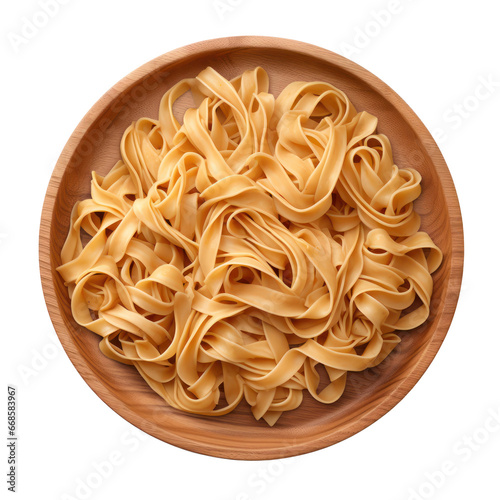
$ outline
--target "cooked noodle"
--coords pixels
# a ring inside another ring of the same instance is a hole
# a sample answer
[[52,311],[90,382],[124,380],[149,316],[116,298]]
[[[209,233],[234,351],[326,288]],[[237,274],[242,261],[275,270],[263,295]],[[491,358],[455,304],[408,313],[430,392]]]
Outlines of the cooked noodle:
[[[326,82],[293,82],[276,99],[269,93],[267,73],[259,67],[229,82],[209,66],[196,77],[178,82],[162,97],[158,120],[143,117],[126,129],[120,145],[121,158],[105,177],[92,173],[91,197],[74,205],[69,233],[61,253],[62,264],[58,269],[70,292],[72,313],[77,323],[101,336],[100,349],[109,358],[135,366],[150,387],[174,408],[202,415],[225,415],[245,399],[256,418],[273,425],[283,412],[300,406],[304,388],[321,403],[333,403],[343,394],[348,371],[360,371],[379,364],[401,340],[394,330],[410,330],[422,324],[428,317],[433,284],[431,275],[440,265],[443,255],[427,233],[419,231],[420,219],[412,204],[420,193],[421,175],[413,168],[400,169],[394,164],[389,139],[376,131],[377,117],[357,111],[344,93]],[[181,125],[175,117],[174,102],[189,90],[198,107],[186,110]],[[319,366],[324,366],[329,382],[320,392]],[[83,246],[81,229],[92,238]]]

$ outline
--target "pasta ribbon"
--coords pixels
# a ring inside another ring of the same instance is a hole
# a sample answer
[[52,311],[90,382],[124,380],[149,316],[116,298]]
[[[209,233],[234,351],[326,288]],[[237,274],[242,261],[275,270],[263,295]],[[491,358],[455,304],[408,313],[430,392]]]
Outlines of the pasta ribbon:
[[[260,66],[230,81],[208,66],[196,77],[181,81],[168,90],[161,100],[158,120],[143,117],[126,128],[120,146],[121,158],[105,177],[92,173],[91,197],[75,204],[58,271],[68,288],[74,321],[100,336],[100,350],[111,359],[134,366],[151,388],[173,408],[201,415],[225,415],[245,399],[255,417],[273,426],[283,413],[299,407],[305,390],[320,403],[333,404],[344,392],[348,372],[358,372],[381,363],[401,340],[395,331],[412,330],[427,320],[433,287],[432,275],[444,257],[427,233],[420,231],[420,219],[413,206],[421,191],[421,176],[415,169],[395,166],[389,139],[376,131],[377,118],[363,111],[359,113],[344,93],[326,82],[292,82],[275,98],[269,91],[269,76]],[[179,117],[174,108],[179,98],[190,91],[196,105]],[[322,383],[318,369],[328,376]]]

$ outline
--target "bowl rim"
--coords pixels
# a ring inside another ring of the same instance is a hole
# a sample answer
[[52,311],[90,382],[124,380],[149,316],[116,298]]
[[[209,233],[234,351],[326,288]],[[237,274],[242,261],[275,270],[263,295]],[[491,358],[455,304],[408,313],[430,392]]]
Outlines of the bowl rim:
[[[232,36],[201,41],[172,50],[144,64],[123,78],[109,89],[88,111],[73,131],[58,159],[48,185],[42,209],[39,236],[39,265],[44,299],[55,330],[68,357],[83,379],[102,401],[115,412],[133,425],[154,437],[183,449],[215,457],[245,460],[258,460],[290,457],[322,449],[354,435],[378,420],[401,401],[420,379],[436,355],[450,327],[458,300],[462,278],[464,257],[464,245],[462,219],[458,198],[451,175],[440,150],[427,128],[403,99],[385,83],[366,69],[340,55],[322,47],[290,39],[265,36]],[[334,430],[317,435],[307,442],[287,443],[285,448],[277,446],[250,450],[235,443],[222,449],[216,444],[204,442],[174,433],[147,420],[132,411],[106,387],[89,366],[81,358],[71,339],[60,311],[54,284],[50,246],[53,214],[59,188],[66,168],[80,142],[108,105],[121,94],[148,76],[191,57],[201,57],[206,52],[218,51],[223,53],[256,48],[279,49],[314,57],[328,64],[339,66],[375,89],[397,109],[422,142],[440,179],[445,196],[451,235],[449,276],[443,291],[444,305],[431,339],[419,353],[418,361],[402,380],[375,405],[350,425],[348,435],[338,436],[339,431]]]

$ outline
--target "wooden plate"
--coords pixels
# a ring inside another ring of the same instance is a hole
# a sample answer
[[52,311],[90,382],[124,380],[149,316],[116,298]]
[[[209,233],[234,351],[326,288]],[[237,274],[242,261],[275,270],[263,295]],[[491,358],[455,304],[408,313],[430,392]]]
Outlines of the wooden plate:
[[[69,357],[83,378],[101,399],[129,422],[155,437],[182,448],[213,456],[237,459],[267,459],[291,456],[320,449],[338,442],[358,432],[374,422],[397,404],[417,382],[432,361],[447,332],[458,300],[463,264],[463,230],[458,200],[451,177],[440,151],[426,128],[404,101],[383,82],[356,64],[322,48],[290,40],[264,37],[234,37],[201,42],[172,51],[142,66],[111,88],[92,108],[77,127],[60,156],[49,184],[42,213],[40,233],[40,269],[46,303],[56,331]],[[98,349],[98,336],[77,325],[72,318],[67,290],[55,269],[60,263],[60,250],[67,234],[71,209],[76,201],[90,196],[90,172],[95,169],[102,174],[108,171],[119,158],[119,142],[126,127],[141,116],[158,117],[158,106],[163,92],[182,78],[194,76],[209,64],[229,79],[260,64],[270,74],[271,90],[276,96],[288,82],[299,80],[324,80],[345,91],[358,110],[366,110],[379,118],[378,130],[388,136],[393,146],[395,162],[400,167],[415,167],[423,176],[423,193],[415,207],[422,217],[422,225],[444,252],[444,263],[433,276],[435,287],[429,320],[416,330],[403,334],[401,344],[383,363],[374,369],[349,375],[345,394],[334,405],[322,405],[307,395],[299,409],[284,414],[275,427],[269,428],[266,423],[255,421],[246,404],[242,404],[232,413],[221,418],[194,416],[168,407],[147,385],[133,367],[122,365],[103,356]]]

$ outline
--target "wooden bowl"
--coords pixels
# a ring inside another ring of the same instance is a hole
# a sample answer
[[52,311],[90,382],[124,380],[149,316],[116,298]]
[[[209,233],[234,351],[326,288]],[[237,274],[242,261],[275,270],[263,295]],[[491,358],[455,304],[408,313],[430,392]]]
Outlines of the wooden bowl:
[[[389,87],[369,72],[352,62],[325,49],[291,40],[263,37],[235,37],[205,41],[175,50],[159,57],[139,68],[114,86],[96,103],[79,124],[63,150],[49,183],[42,214],[40,233],[40,268],[45,299],[52,322],[66,352],[80,374],[99,397],[126,420],[155,437],[182,448],[213,456],[237,459],[268,459],[291,456],[320,449],[349,437],[373,423],[391,409],[408,393],[430,364],[447,333],[458,299],[463,267],[463,230],[458,200],[451,177],[440,151],[426,128],[404,101]],[[171,408],[150,389],[135,369],[106,358],[98,349],[99,337],[76,324],[71,314],[67,290],[55,269],[60,263],[60,251],[68,231],[71,209],[76,201],[90,196],[90,171],[105,174],[119,158],[119,142],[126,127],[134,120],[144,116],[157,118],[160,98],[167,89],[182,78],[194,76],[209,64],[227,78],[235,77],[245,70],[260,65],[269,72],[272,92],[276,95],[290,82],[297,80],[320,80],[330,82],[345,92],[358,110],[366,110],[379,118],[379,132],[386,134],[392,142],[395,162],[399,167],[415,167],[422,175],[423,192],[415,207],[422,217],[422,229],[428,232],[444,253],[444,262],[433,276],[435,285],[429,320],[416,330],[403,334],[398,348],[379,366],[364,372],[349,374],[345,393],[336,404],[324,405],[305,395],[303,404],[296,410],[285,413],[274,427],[255,421],[246,403],[242,403],[234,412],[223,417],[207,417],[191,415]]]

